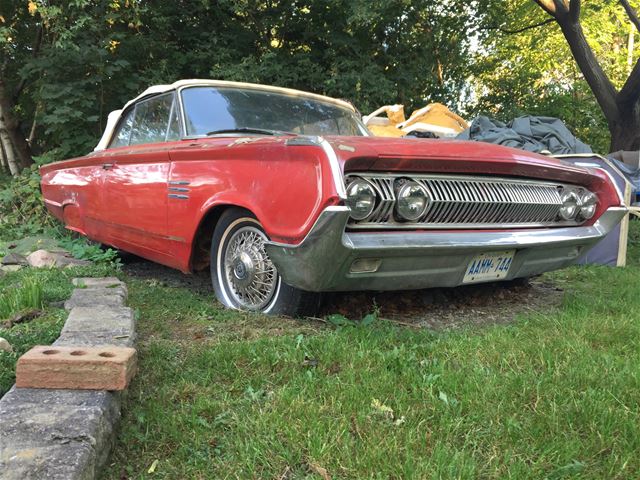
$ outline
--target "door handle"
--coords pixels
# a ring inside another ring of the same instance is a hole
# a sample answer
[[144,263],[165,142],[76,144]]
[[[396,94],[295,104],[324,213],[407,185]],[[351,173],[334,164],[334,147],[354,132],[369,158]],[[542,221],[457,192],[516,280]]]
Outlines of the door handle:
[[113,169],[114,165],[113,163],[105,163],[101,165],[104,170],[109,170]]

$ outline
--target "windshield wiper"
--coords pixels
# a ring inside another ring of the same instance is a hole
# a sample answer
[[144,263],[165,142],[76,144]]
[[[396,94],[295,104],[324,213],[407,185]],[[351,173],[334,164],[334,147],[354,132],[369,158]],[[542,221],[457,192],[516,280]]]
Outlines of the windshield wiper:
[[276,130],[262,129],[258,128],[240,127],[242,128],[223,129],[211,131],[205,135],[210,136],[219,134],[234,133],[250,133],[268,135],[285,135],[290,133]]

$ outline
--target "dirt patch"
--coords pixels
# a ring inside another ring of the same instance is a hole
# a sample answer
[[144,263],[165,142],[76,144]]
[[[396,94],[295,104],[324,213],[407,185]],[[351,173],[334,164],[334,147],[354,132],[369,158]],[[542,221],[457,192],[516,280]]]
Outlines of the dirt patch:
[[190,288],[198,292],[213,295],[209,271],[196,272],[193,274],[185,274],[177,270],[128,254],[121,254],[121,259],[123,263],[123,271],[130,276],[140,279],[150,279],[160,281],[165,285],[171,287],[185,287]]
[[410,326],[438,329],[454,328],[471,325],[505,324],[511,322],[517,315],[532,312],[544,313],[560,307],[564,292],[549,282],[542,279],[536,279],[529,282],[512,282],[480,284],[450,288],[418,290],[395,292],[358,292],[330,294],[324,303],[322,314],[339,313],[351,319],[358,319],[371,312],[377,310],[380,316]]
[[[527,282],[518,281],[464,286],[460,287],[392,292],[353,292],[325,294],[319,317],[339,313],[350,319],[358,319],[376,310],[380,316],[410,326],[434,329],[442,329],[473,325],[505,324],[511,322],[517,315],[533,312],[544,313],[560,307],[564,291],[541,277]],[[190,275],[135,257],[127,257],[123,269],[129,275],[137,278],[157,280],[168,286],[193,288],[199,292],[212,295],[211,280],[208,272],[200,272]],[[264,330],[264,321],[248,314],[246,321],[246,330],[238,336],[251,336],[252,323],[258,322]]]

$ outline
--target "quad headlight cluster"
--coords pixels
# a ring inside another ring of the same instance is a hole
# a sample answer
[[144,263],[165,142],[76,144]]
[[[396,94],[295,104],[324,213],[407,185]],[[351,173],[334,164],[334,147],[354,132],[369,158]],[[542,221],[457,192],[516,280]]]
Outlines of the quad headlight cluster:
[[593,217],[597,208],[597,196],[592,192],[582,189],[568,187],[561,190],[561,197],[562,205],[559,211],[559,215],[561,219],[566,221],[577,220],[587,220]]
[[[422,185],[415,181],[407,179],[398,179],[395,184],[395,192],[396,200],[395,211],[399,219],[406,221],[416,221],[424,215],[429,205],[430,197],[427,191]],[[379,193],[372,183],[360,177],[356,177],[351,180],[346,189],[347,197],[346,203],[351,208],[351,217],[353,220],[360,221],[369,217],[375,210],[379,197]]]
[[[436,207],[444,201],[437,196],[432,199],[431,190],[427,188],[427,184],[408,177],[399,177],[383,181],[355,175],[347,177],[346,190],[347,197],[345,202],[350,209],[350,215],[353,221],[360,222],[387,222],[410,224],[421,222],[426,218],[431,207]],[[593,218],[597,210],[598,200],[597,195],[582,187],[566,185],[557,187],[560,203],[558,207],[558,197],[553,196],[553,202],[548,205],[556,207],[557,217],[547,218],[546,223],[579,223]],[[503,189],[503,195],[514,197],[512,211],[518,211],[524,199],[530,198],[534,214],[539,215],[539,210],[534,209],[541,201],[552,200],[548,186],[539,188],[547,188],[546,196],[536,197],[536,191],[525,195],[513,193]],[[482,197],[469,200],[477,203]],[[464,203],[467,199],[463,196],[459,201]]]

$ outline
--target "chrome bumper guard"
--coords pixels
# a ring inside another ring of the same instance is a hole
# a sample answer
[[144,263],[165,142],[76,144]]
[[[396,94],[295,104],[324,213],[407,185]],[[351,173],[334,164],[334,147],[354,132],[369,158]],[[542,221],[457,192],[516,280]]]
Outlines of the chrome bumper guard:
[[[456,286],[461,284],[468,265],[475,255],[494,251],[517,250],[506,280],[529,276],[565,267],[573,263],[613,229],[627,213],[626,207],[610,207],[592,226],[489,231],[448,231],[354,232],[345,230],[349,217],[349,208],[335,205],[324,210],[305,239],[298,245],[269,242],[265,248],[285,282],[295,287],[309,291],[397,290]],[[354,266],[357,259],[360,265],[373,265],[369,272]]]

